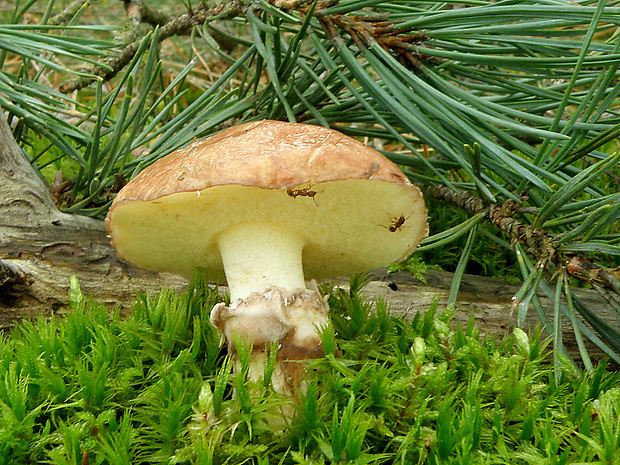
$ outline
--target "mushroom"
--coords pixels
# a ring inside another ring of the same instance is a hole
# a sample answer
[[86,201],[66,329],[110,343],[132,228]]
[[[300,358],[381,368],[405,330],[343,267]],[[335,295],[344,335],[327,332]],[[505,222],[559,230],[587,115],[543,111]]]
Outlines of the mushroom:
[[196,267],[204,268],[210,280],[229,284],[230,305],[218,304],[211,311],[211,322],[226,337],[231,355],[236,355],[235,343],[243,341],[252,345],[253,352],[248,375],[255,380],[262,377],[268,349],[277,344],[278,356],[272,379],[274,390],[293,395],[299,387],[304,370],[300,361],[323,356],[320,332],[329,322],[326,301],[320,294],[314,280],[368,271],[408,257],[427,233],[426,210],[421,193],[392,162],[375,150],[334,130],[312,125],[263,120],[231,127],[209,138],[197,141],[166,156],[142,171],[119,192],[106,218],[108,231],[120,257],[140,267],[190,276]]

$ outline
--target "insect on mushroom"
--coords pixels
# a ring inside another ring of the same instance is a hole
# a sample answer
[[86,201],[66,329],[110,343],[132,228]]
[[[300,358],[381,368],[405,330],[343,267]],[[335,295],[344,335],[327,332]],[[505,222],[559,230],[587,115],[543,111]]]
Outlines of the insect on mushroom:
[[388,229],[391,232],[396,232],[396,231],[401,229],[407,219],[403,216],[405,215],[400,215],[400,217],[393,219]]
[[312,198],[312,199],[317,207],[318,205],[316,202],[315,196],[317,193],[317,191],[312,190],[312,183],[308,187],[300,188],[301,189],[289,188],[287,190],[287,194],[294,198],[301,196]]
[[392,232],[400,231],[402,228],[405,222],[407,221],[408,217],[406,218],[402,213],[400,216],[391,218],[390,221],[390,225],[386,227],[387,226],[380,225],[384,228]]

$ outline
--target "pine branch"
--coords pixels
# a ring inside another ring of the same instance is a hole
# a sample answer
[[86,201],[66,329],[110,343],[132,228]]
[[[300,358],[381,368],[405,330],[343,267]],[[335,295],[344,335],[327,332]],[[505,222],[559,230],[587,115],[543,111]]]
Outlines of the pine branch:
[[544,231],[535,229],[514,217],[520,208],[518,203],[512,200],[507,200],[504,204],[492,203],[486,203],[479,197],[467,191],[454,190],[443,185],[434,185],[430,190],[430,194],[439,200],[450,203],[464,210],[472,216],[483,213],[487,221],[510,236],[512,242],[519,242],[527,247],[527,251],[539,261],[549,262],[556,253],[553,247],[553,238]]
[[125,9],[128,16],[133,22],[144,23],[154,26],[163,26],[173,20],[169,16],[158,10],[149,6],[144,0],[123,0]]
[[75,16],[80,10],[89,4],[89,2],[84,2],[84,0],[75,0],[67,6],[64,10],[50,18],[47,24],[50,25],[61,25],[69,23]]
[[[429,38],[426,33],[416,28],[402,25],[400,21],[388,21],[389,15],[384,13],[359,15],[343,14],[329,14],[326,9],[337,4],[337,1],[318,1],[313,14],[319,20],[326,35],[332,40],[340,35],[336,31],[336,26],[349,35],[358,48],[368,48],[376,44],[397,56],[403,64],[417,70],[421,69],[420,57],[411,48],[411,44],[417,44],[427,41]],[[306,0],[269,0],[272,5],[283,10],[294,10],[303,17],[310,12],[314,2]]]
[[[223,3],[218,6],[209,9],[206,5],[202,4],[197,8],[168,22],[162,27],[158,37],[160,43],[173,36],[185,35],[189,33],[194,26],[198,26],[210,21],[234,18],[242,13],[241,2],[234,0],[229,3]],[[108,81],[114,77],[126,66],[130,63],[140,46],[142,40],[136,40],[123,48],[118,56],[107,59],[105,64],[112,69],[107,69],[100,66],[96,66],[85,72],[97,77],[83,77],[63,82],[59,87],[60,93],[70,93],[88,86],[98,78]]]
[[334,26],[346,32],[359,48],[369,48],[376,44],[397,57],[404,66],[410,67],[415,70],[419,70],[423,67],[420,60],[420,56],[411,50],[411,44],[418,44],[429,40],[427,34],[412,27],[403,27],[396,21],[387,21],[385,15],[365,16],[326,15],[320,11],[315,14],[319,19],[326,34],[332,39],[338,36]]
[[469,192],[452,189],[442,185],[435,185],[427,191],[436,199],[453,204],[473,216],[482,213],[487,222],[495,226],[510,237],[513,244],[518,242],[525,246],[531,255],[552,274],[557,272],[547,267],[553,263],[557,269],[564,269],[575,278],[592,285],[607,301],[611,298],[606,289],[620,296],[620,269],[614,269],[596,266],[590,259],[576,255],[571,257],[569,262],[565,253],[559,252],[555,247],[555,238],[544,230],[537,229],[515,218],[515,214],[519,212],[521,207],[518,203],[512,200],[508,200],[503,204],[492,204],[486,203],[479,197]]
[[[339,14],[331,15],[324,10],[335,3],[328,1],[319,3],[314,14],[320,21],[326,33],[333,38],[336,34],[333,26],[337,25],[339,29],[347,32],[358,46],[369,47],[375,43],[398,56],[401,62],[416,69],[420,68],[419,57],[409,49],[411,44],[423,42],[429,38],[424,33],[411,28],[403,28],[395,21],[387,21],[385,15],[369,16],[347,16]],[[198,8],[171,20],[162,25],[167,18],[159,12],[150,8],[143,1],[125,0],[126,11],[134,24],[146,23],[161,27],[159,38],[160,43],[171,36],[187,35],[193,27],[218,19],[231,19],[243,13],[241,2],[234,0],[209,9],[205,4],[201,4]],[[118,56],[106,59],[106,63],[111,69],[95,67],[85,72],[108,81],[118,74],[132,59],[140,46],[141,40],[137,39],[123,47]],[[313,1],[293,1],[271,0],[271,4],[283,10],[294,10],[304,17],[311,8]],[[92,77],[81,77],[61,83],[59,90],[65,94],[88,86],[96,79]]]
[[123,35],[122,43],[132,43],[139,40],[140,36],[140,25],[145,24],[155,27],[162,27],[173,19],[155,9],[150,7],[144,0],[123,0],[125,10],[129,24],[126,31]]

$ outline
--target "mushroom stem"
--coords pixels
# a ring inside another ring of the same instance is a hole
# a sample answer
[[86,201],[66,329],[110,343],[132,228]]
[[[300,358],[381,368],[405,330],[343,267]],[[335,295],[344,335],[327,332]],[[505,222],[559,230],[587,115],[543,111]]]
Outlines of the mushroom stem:
[[223,263],[232,303],[238,299],[244,299],[252,293],[263,292],[269,288],[278,287],[290,292],[306,289],[302,265],[302,255],[303,243],[301,239],[295,235],[288,232],[278,225],[261,222],[257,223],[240,223],[222,232],[218,237],[218,244]]
[[283,394],[294,395],[300,389],[305,367],[301,361],[323,356],[320,334],[320,329],[328,324],[327,307],[315,284],[308,289],[303,277],[302,258],[303,242],[294,235],[273,224],[265,223],[242,223],[226,230],[217,238],[231,295],[231,305],[217,304],[211,312],[211,322],[226,337],[231,355],[236,356],[237,352],[235,345],[239,341],[252,345],[253,352],[249,373],[250,378],[257,380],[263,376],[267,349],[277,342],[278,352],[276,364],[272,377],[272,384],[275,390]]

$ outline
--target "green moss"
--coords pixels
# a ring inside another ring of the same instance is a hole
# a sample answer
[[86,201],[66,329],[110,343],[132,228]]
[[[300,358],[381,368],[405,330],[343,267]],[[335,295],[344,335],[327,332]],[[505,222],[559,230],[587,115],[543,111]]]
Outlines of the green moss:
[[[324,332],[327,356],[310,363],[311,380],[291,419],[282,418],[281,408],[289,403],[265,385],[253,385],[240,373],[235,373],[217,334],[208,321],[210,308],[221,297],[197,280],[181,295],[164,290],[158,297],[139,296],[130,316],[110,315],[103,306],[84,297],[74,281],[71,293],[72,312],[63,317],[26,323],[0,339],[0,463],[109,464],[195,463],[200,464],[319,464],[326,463],[465,464],[536,464],[589,463],[614,464],[620,460],[620,375],[600,365],[593,376],[580,375],[568,364],[556,384],[552,365],[547,363],[545,341],[517,330],[514,338],[495,341],[480,336],[474,324],[453,328],[450,315],[434,307],[408,321],[391,315],[383,302],[374,309],[356,294],[334,289],[330,293],[333,327]],[[352,287],[358,289],[364,282],[358,279]]]

